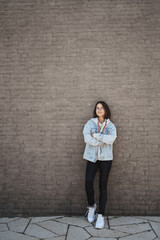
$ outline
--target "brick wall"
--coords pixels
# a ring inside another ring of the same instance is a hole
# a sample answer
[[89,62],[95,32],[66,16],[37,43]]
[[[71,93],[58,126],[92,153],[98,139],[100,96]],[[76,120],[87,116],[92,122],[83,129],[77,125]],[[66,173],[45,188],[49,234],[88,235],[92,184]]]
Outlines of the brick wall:
[[[160,215],[160,193],[159,189],[160,173],[160,112],[159,107],[160,93],[160,4],[158,0],[136,0],[132,1],[126,0],[39,0],[35,1],[29,0],[0,0],[0,7],[0,51],[1,55],[0,62],[1,69],[0,74],[1,79],[0,94],[0,193],[0,215],[4,216],[66,214],[84,214],[87,206],[84,184],[86,161],[82,157],[85,145],[82,132],[85,122],[92,117],[93,107],[98,100],[105,100],[110,107],[112,114],[112,120],[117,127],[118,137],[114,145],[114,159],[108,182],[108,198],[106,210],[106,214],[113,215]],[[96,200],[98,200],[98,172],[95,181],[95,188]]]

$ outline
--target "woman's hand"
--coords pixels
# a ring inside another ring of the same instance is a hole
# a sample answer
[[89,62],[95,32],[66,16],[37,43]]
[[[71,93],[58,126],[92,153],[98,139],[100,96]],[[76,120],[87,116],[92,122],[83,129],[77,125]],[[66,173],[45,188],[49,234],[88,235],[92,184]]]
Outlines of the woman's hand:
[[98,140],[98,138],[97,138],[99,135],[99,133],[92,133],[91,136],[96,139]]
[[99,137],[99,133],[94,133],[92,134],[93,138],[95,138],[97,141]]
[[94,139],[95,138],[94,135],[94,133],[91,133],[91,135]]

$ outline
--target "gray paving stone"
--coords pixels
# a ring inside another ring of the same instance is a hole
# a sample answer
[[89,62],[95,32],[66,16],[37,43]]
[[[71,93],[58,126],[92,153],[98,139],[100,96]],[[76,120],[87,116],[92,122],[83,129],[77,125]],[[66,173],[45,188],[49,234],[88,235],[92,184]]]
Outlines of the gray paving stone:
[[159,238],[160,236],[160,223],[156,222],[154,222],[150,221],[150,223],[153,229],[157,235]]
[[57,234],[58,235],[65,235],[67,231],[68,225],[69,224],[66,224],[59,222],[51,220],[47,221],[39,223],[38,224],[38,225],[47,229]]
[[3,217],[5,218],[0,218],[0,223],[7,223],[19,218],[20,217],[11,218]]
[[151,221],[160,222],[160,217],[158,216],[136,216],[136,218],[138,218],[145,219]]
[[7,224],[0,224],[0,232],[3,231],[8,231],[8,229]]
[[90,236],[83,228],[75,226],[70,226],[68,232],[67,236],[67,240],[85,240],[89,238]]
[[105,228],[101,229],[96,229],[92,226],[93,227],[85,227],[86,231],[90,233],[92,235],[90,236],[97,237],[101,237],[116,238],[128,235],[127,233],[124,233],[110,229]]
[[30,224],[25,231],[25,234],[31,236],[39,238],[47,238],[57,236],[56,234],[52,232],[47,230],[47,229],[42,228],[42,227],[35,224]]
[[64,223],[66,223],[72,225],[83,227],[88,226],[92,226],[92,224],[88,222],[84,217],[84,219],[77,217],[63,217],[65,218],[57,219],[57,221]]
[[145,219],[140,219],[133,217],[126,216],[123,216],[119,217],[109,220],[109,225],[112,226],[124,225],[138,223],[136,224],[140,223],[149,222]]
[[10,230],[16,232],[20,232],[22,233],[24,231],[28,224],[30,220],[31,219],[25,218],[20,218],[18,219],[17,219],[8,223],[8,226]]
[[111,219],[116,218],[121,216],[108,216],[108,219]]
[[65,240],[66,236],[57,236],[59,237],[48,238],[46,239],[45,237],[45,240]]
[[31,237],[27,236],[23,234],[10,231],[5,231],[7,232],[0,232],[0,240],[39,240],[39,238]]
[[31,223],[35,223],[42,222],[48,220],[60,218],[64,217],[62,216],[50,216],[46,217],[36,217],[32,218]]
[[120,238],[120,240],[151,240],[155,239],[156,236],[153,231],[148,231],[150,232],[146,232],[135,234],[125,237]]
[[[96,221],[92,224],[88,223],[87,219],[83,216],[74,216],[70,217],[61,215],[62,216],[31,217],[27,218],[14,217],[16,218],[0,218],[0,240],[43,240],[41,239],[49,240],[86,240],[117,240],[117,238],[120,240],[160,240],[160,217],[156,216],[108,216],[110,228],[109,230],[108,225],[107,217],[105,215],[105,228],[99,230],[94,228]],[[21,233],[25,230],[24,234]],[[8,230],[8,226],[9,228],[11,231]]]
[[101,238],[97,237],[99,238],[94,237],[90,237],[92,238],[89,238],[89,240],[117,240],[117,238]]
[[127,233],[133,234],[143,232],[148,230],[152,230],[149,224],[150,223],[142,223],[140,224],[132,224],[119,226],[115,226],[111,227],[111,229]]

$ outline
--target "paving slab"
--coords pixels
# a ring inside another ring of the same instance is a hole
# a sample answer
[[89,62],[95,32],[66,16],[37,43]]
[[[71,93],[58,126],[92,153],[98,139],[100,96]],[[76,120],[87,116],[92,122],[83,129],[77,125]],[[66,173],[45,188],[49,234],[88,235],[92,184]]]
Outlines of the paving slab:
[[[108,220],[115,219],[123,216],[108,216],[107,218]],[[126,216],[125,215],[125,217],[126,217]]]
[[149,223],[142,223],[138,224],[133,224],[118,226],[114,226],[109,229],[111,229],[116,230],[122,232],[128,233],[130,234],[134,234],[150,230],[152,230],[151,225],[150,227]]
[[117,238],[101,238],[97,237],[99,238],[94,237],[90,237],[92,238],[89,238],[89,240],[117,240]]
[[49,238],[45,238],[45,240],[65,240],[66,238],[66,236],[59,236],[57,237]]
[[81,227],[92,226],[92,224],[88,222],[85,218],[73,217],[62,217],[64,218],[57,219],[57,221],[68,224],[77,226]]
[[59,215],[61,216],[30,217],[26,218],[22,217],[10,218],[0,218],[0,240],[65,240],[118,240],[160,240],[160,217],[156,216],[111,216],[105,217],[105,227],[102,229],[95,229],[95,225],[96,221],[93,223],[88,223],[87,219],[83,216],[69,216]]
[[14,219],[19,219],[20,217],[11,218],[5,217],[1,218],[0,219],[0,223],[6,223],[16,220]]
[[109,225],[112,226],[125,225],[137,223],[137,224],[140,223],[148,222],[148,220],[146,219],[142,219],[134,217],[122,216],[120,217],[119,217],[112,219],[109,220]]
[[83,228],[75,226],[69,226],[67,237],[67,240],[85,240],[89,238],[90,237],[92,236],[83,229]]
[[9,230],[7,226],[7,224],[0,224],[0,232],[3,231],[8,231]]
[[131,235],[126,237],[119,238],[119,240],[152,240],[156,238],[156,236],[153,231],[149,231],[141,233]]
[[25,233],[26,235],[35,237],[40,238],[47,238],[57,236],[56,234],[52,232],[47,230],[48,229],[45,229],[42,227],[35,224],[30,224],[25,231]]
[[90,233],[92,235],[90,236],[97,237],[105,237],[112,238],[116,238],[128,235],[128,234],[117,231],[110,229],[105,228],[101,229],[96,229],[92,226],[93,227],[85,227],[86,231]]
[[147,220],[151,221],[160,222],[160,216],[136,216],[136,218],[146,219]]
[[150,223],[153,229],[157,235],[159,238],[160,236],[160,223],[156,222],[154,222],[150,221]]
[[49,216],[47,217],[36,217],[32,218],[31,222],[29,223],[36,223],[45,221],[53,219],[56,219],[64,217],[65,216]]
[[23,230],[25,230],[27,226],[30,221],[30,219],[26,218],[18,218],[20,219],[15,219],[15,220],[8,223],[9,230],[16,232],[20,232],[21,233],[25,231]]
[[66,235],[68,227],[68,224],[63,223],[51,220],[47,221],[38,223],[38,225],[46,229],[48,229],[48,230],[53,232],[58,235]]
[[10,231],[5,231],[7,232],[1,232],[0,235],[0,240],[39,240],[39,238],[31,237],[24,234],[14,232]]

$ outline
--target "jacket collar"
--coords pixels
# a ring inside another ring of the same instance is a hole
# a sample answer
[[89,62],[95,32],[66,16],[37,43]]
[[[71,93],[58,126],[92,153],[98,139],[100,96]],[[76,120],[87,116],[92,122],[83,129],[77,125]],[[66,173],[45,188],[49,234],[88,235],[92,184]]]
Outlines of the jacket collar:
[[[97,126],[98,121],[98,117],[94,118],[91,118],[91,119]],[[107,122],[107,126],[110,122],[110,120],[109,119],[105,119],[105,120],[102,125],[102,128],[105,124],[105,122]]]

